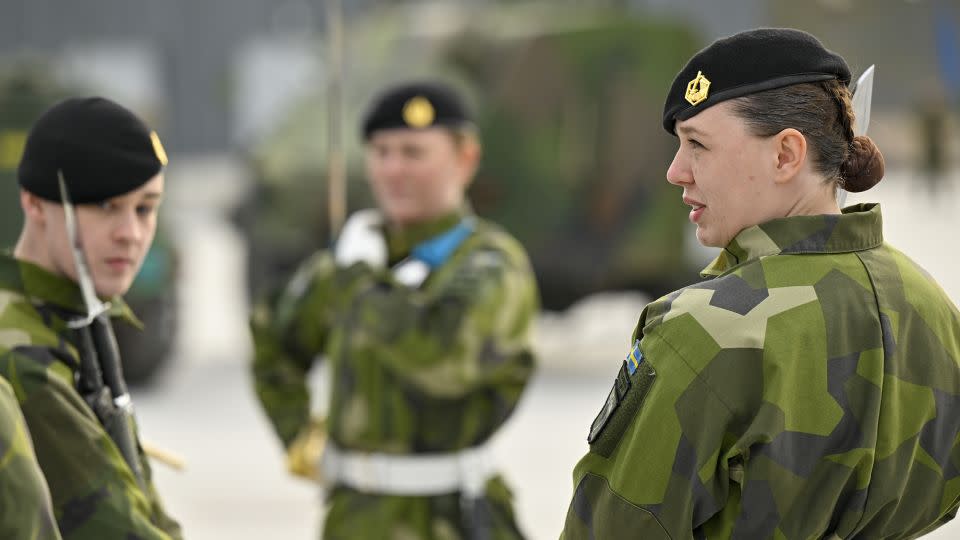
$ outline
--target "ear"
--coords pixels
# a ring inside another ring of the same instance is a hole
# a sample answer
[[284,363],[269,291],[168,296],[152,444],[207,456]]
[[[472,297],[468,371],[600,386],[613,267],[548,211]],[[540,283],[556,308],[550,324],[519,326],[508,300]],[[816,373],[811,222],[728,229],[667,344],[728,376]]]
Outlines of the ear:
[[20,193],[20,202],[24,215],[25,221],[36,223],[42,226],[45,224],[46,216],[44,211],[42,199],[36,195],[21,188]]
[[476,136],[472,134],[467,134],[461,142],[458,149],[460,166],[464,169],[464,188],[468,187],[472,182],[479,164],[482,153],[481,146]]
[[777,155],[775,182],[780,183],[785,183],[789,182],[798,175],[806,164],[807,148],[807,141],[801,132],[793,128],[787,128],[774,136],[773,141]]

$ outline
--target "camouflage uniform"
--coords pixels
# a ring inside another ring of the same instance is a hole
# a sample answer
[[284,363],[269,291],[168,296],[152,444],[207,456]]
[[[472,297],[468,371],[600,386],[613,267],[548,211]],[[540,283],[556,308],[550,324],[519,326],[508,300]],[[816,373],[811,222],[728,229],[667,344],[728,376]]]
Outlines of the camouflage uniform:
[[[64,319],[86,312],[79,288],[74,282],[6,254],[0,254],[0,374],[13,387],[34,443],[37,459],[49,485],[55,516],[63,538],[96,540],[126,538],[167,540],[181,537],[179,525],[166,514],[153,487],[149,463],[141,451],[140,456],[149,493],[143,492],[119,451],[75,387],[75,377],[80,361],[73,331],[66,328]],[[133,314],[119,298],[114,300],[117,311],[133,321]]]
[[43,540],[60,539],[52,512],[49,492],[45,480],[37,462],[27,429],[12,389],[5,379],[0,378],[0,538]]
[[[323,251],[308,259],[271,308],[259,307],[251,319],[255,345],[254,373],[257,393],[282,442],[288,446],[308,420],[310,405],[305,375],[319,354],[331,361],[332,393],[328,421],[329,439],[342,450],[406,455],[459,450],[482,444],[501,426],[514,409],[534,366],[528,335],[538,306],[535,283],[524,251],[514,239],[496,227],[477,218],[474,230],[443,265],[433,271],[419,289],[399,284],[388,270],[375,270],[363,262],[338,269],[330,252]],[[386,496],[336,486],[330,494],[324,539],[436,538],[465,538],[459,495],[419,496]],[[511,495],[502,479],[497,475],[487,483],[482,512],[496,539],[520,538],[513,515]],[[464,215],[460,213],[386,237],[391,265],[407,257],[413,246],[455,226]]]
[[913,261],[882,241],[880,206],[860,205],[845,209],[843,215],[790,217],[743,229],[705,272],[715,278],[667,295],[646,307],[635,331],[635,347],[625,361],[605,406],[590,429],[590,451],[574,469],[575,492],[567,514],[563,538],[778,538],[910,538],[934,529],[955,516],[960,492],[960,368],[960,313],[938,286]]

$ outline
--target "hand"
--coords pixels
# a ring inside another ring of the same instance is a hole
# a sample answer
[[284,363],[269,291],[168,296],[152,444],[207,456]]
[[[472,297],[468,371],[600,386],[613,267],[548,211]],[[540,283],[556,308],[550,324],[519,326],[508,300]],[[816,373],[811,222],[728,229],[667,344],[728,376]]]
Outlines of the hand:
[[320,462],[326,441],[326,419],[314,417],[302,428],[297,436],[291,443],[287,449],[287,469],[292,474],[321,484],[325,483]]
[[348,267],[358,262],[364,262],[376,269],[385,267],[387,260],[387,246],[381,230],[382,218],[376,210],[369,209],[356,212],[348,218],[337,240],[334,250],[334,258],[338,267]]

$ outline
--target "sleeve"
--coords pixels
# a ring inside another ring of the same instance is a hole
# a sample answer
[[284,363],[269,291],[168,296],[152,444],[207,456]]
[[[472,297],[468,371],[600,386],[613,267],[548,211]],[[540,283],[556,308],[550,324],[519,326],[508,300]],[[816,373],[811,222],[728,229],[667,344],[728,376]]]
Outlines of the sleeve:
[[38,464],[26,425],[10,385],[0,376],[0,538],[28,538],[42,540],[55,540],[61,538],[54,518],[50,496],[46,481]]
[[631,356],[642,359],[632,374],[629,368],[630,357],[623,363],[613,388],[591,428],[590,451],[578,464],[574,472],[575,492],[567,515],[563,539],[623,537],[678,539],[709,537],[731,537],[731,520],[713,519],[718,513],[738,510],[739,491],[730,479],[736,475],[738,457],[732,448],[737,436],[730,434],[730,426],[736,421],[729,402],[721,398],[711,386],[709,374],[694,369],[695,363],[684,355],[684,347],[697,347],[694,334],[690,334],[692,343],[673,343],[654,333],[644,337]]
[[32,436],[39,464],[48,482],[55,514],[63,537],[78,540],[108,538],[139,538],[147,540],[167,540],[179,538],[179,527],[174,523],[154,522],[156,494],[151,483],[147,493],[143,492],[123,458],[93,413],[73,387],[66,382],[70,379],[69,371],[46,347],[17,348],[1,360],[3,375],[9,378],[20,399],[20,406]]
[[280,293],[262,301],[254,308],[250,323],[254,347],[252,371],[255,390],[268,418],[286,448],[309,419],[310,398],[307,383],[307,375],[316,357],[324,348],[331,319],[335,269],[330,253],[322,252],[307,260],[298,270]]
[[502,386],[518,393],[532,371],[534,361],[530,346],[530,336],[538,305],[535,281],[526,258],[503,249],[474,247],[469,252],[450,261],[451,268],[440,267],[421,288],[411,288],[396,282],[386,271],[377,277],[378,282],[363,294],[357,305],[358,318],[363,324],[351,329],[351,340],[371,349],[372,354],[400,378],[431,397],[456,398],[464,396],[479,386]]

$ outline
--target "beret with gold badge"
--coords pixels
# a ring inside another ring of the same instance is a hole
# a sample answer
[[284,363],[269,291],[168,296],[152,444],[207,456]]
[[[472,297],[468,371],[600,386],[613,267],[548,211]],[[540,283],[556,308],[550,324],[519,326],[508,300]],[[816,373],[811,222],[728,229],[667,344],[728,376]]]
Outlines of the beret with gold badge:
[[138,188],[159,173],[167,163],[167,157],[157,134],[132,112],[113,101],[100,97],[70,98],[53,105],[36,120],[28,134],[18,169],[18,180],[22,188],[44,199],[60,203],[58,171],[62,173],[72,201],[77,204],[97,203],[126,193]]
[[718,40],[693,56],[675,78],[666,99],[663,114],[663,128],[675,135],[674,125],[677,120],[685,120],[722,101],[772,89],[802,83],[838,79],[846,85],[850,85],[851,75],[849,67],[841,56],[825,48],[817,38],[804,31],[786,28],[762,28],[743,32]]
[[438,82],[423,81],[406,83],[388,88],[374,99],[362,122],[363,140],[369,140],[375,131],[386,129],[424,129],[438,126],[454,128],[470,124],[472,120],[469,112],[463,100],[453,88]]

